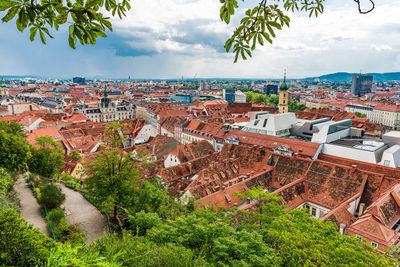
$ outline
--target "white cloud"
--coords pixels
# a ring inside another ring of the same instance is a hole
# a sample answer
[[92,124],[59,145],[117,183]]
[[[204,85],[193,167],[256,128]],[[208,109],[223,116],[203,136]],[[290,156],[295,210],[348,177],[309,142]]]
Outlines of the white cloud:
[[391,47],[385,44],[379,45],[375,44],[371,44],[371,48],[372,50],[380,52],[381,51],[387,51],[394,50]]

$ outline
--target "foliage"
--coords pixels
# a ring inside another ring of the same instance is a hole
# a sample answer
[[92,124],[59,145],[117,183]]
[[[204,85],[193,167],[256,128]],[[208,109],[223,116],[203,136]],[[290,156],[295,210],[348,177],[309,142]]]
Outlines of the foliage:
[[247,91],[246,93],[245,91],[246,98],[246,102],[248,102],[262,104],[269,106],[277,107],[279,102],[279,96],[274,94],[272,94],[268,95],[251,91]]
[[129,221],[130,227],[131,229],[136,230],[137,235],[145,235],[147,231],[148,230],[152,228],[160,225],[162,221],[161,220],[157,213],[147,213],[143,211],[137,213],[133,216],[129,216],[128,223]]
[[10,208],[16,210],[14,211],[19,211],[19,208],[16,203],[17,201],[17,197],[15,193],[12,189],[14,185],[14,180],[10,174],[5,169],[0,167],[0,209],[8,209]]
[[36,137],[36,141],[39,147],[40,148],[31,147],[32,157],[29,159],[28,164],[30,172],[36,173],[46,177],[52,177],[59,173],[64,163],[63,159],[64,159],[63,151],[59,142],[53,140],[53,138],[49,136]]
[[39,200],[41,204],[43,204],[46,208],[50,210],[59,207],[65,199],[65,195],[62,193],[60,188],[53,184],[49,183],[47,183],[47,184],[41,187],[40,188],[40,196]]
[[[252,91],[248,91],[246,92],[245,93],[247,102],[262,104],[269,106],[276,107],[278,106],[279,100],[279,95],[272,94],[268,95],[265,94]],[[288,104],[289,112],[295,112],[298,110],[304,110],[308,108],[305,105],[301,104],[299,104],[297,100],[293,101],[289,101]]]
[[28,226],[27,222],[22,218],[19,217],[17,212],[11,209],[0,210],[0,261],[3,266],[31,266],[44,265],[45,262],[49,254],[50,249],[54,247],[54,243],[37,229],[33,229],[32,226]]
[[71,151],[68,157],[71,159],[73,159],[77,160],[81,159],[81,157],[79,153],[80,152],[75,151]]
[[80,181],[76,178],[72,176],[67,173],[62,173],[60,176],[60,180],[63,184],[69,188],[74,189],[72,190],[79,191],[80,189]]
[[27,142],[25,134],[23,132],[22,126],[14,122],[8,123],[9,122],[0,121],[0,167],[6,168],[10,170],[25,170],[27,162],[30,155],[28,142]]
[[291,112],[295,112],[299,110],[302,111],[308,108],[307,107],[307,106],[303,104],[298,104],[300,103],[296,100],[292,101],[289,101],[288,104],[288,111]]
[[111,12],[112,16],[118,13],[119,18],[126,16],[126,12],[131,8],[129,0],[116,1],[112,0],[94,1],[87,0],[69,1],[71,0],[63,1],[59,0],[53,1],[43,0],[39,1],[19,0],[16,1],[6,0],[0,2],[0,11],[8,11],[2,18],[2,22],[8,22],[17,16],[16,23],[17,29],[22,32],[27,28],[30,30],[30,40],[33,41],[38,33],[42,43],[46,44],[46,37],[54,38],[50,32],[51,29],[58,31],[60,26],[69,23],[69,31],[68,40],[70,47],[75,49],[77,40],[82,44],[95,44],[98,37],[106,37],[105,33],[107,29],[112,30],[111,18],[103,14]]
[[161,244],[157,244],[143,237],[136,237],[128,232],[123,232],[120,236],[115,234],[110,236],[105,236],[99,240],[89,248],[89,252],[95,252],[99,251],[101,256],[110,262],[118,262],[125,266],[196,266],[204,266],[204,260],[200,257],[194,255],[193,251],[178,244],[167,243]]
[[365,114],[358,112],[353,113],[358,117],[361,118],[366,118],[366,114]]
[[114,210],[113,211],[115,219],[118,214],[118,209],[122,203],[128,201],[130,195],[134,189],[133,185],[139,177],[139,173],[132,162],[128,154],[124,154],[116,148],[107,148],[101,153],[96,155],[96,160],[87,164],[86,175],[88,178],[86,179],[87,191],[101,202],[101,208],[108,211]]
[[237,231],[224,222],[212,211],[201,212],[179,217],[175,220],[169,220],[161,226],[150,229],[148,233],[149,238],[158,244],[169,243],[173,243],[180,244],[187,248],[191,248],[198,255],[202,255],[210,263],[231,265],[232,266],[248,264],[250,266],[270,266],[279,265],[280,261],[275,251],[267,246],[262,240],[262,236],[256,232],[249,232],[245,230]]
[[121,266],[118,264],[112,264],[104,260],[104,257],[99,256],[99,251],[89,252],[81,246],[75,246],[68,244],[60,244],[55,248],[51,250],[49,258],[47,260],[47,267],[70,266]]
[[326,265],[337,266],[341,265],[390,266],[390,258],[377,254],[369,247],[360,244],[356,238],[340,235],[337,231],[337,226],[331,222],[324,222],[313,218],[307,213],[302,210],[296,209],[283,214],[275,218],[273,224],[264,225],[262,230],[265,242],[279,251],[283,261],[283,265],[293,266],[294,265]]
[[[245,16],[241,19],[240,24],[234,31],[231,38],[226,41],[225,46],[226,51],[229,52],[233,46],[235,57],[234,63],[238,61],[239,54],[244,60],[248,57],[252,57],[252,52],[250,52],[256,48],[257,43],[263,47],[265,41],[266,41],[272,44],[272,38],[276,38],[276,31],[281,29],[286,26],[289,27],[290,19],[287,13],[290,12],[306,12],[310,17],[322,13],[324,9],[323,3],[325,0],[306,1],[294,0],[274,0],[267,3],[267,0],[261,0],[260,3],[253,8],[245,10]],[[238,1],[236,0],[220,0],[222,5],[220,9],[220,19],[229,25],[231,17],[235,13],[235,9],[239,8]]]
[[12,188],[14,184],[14,182],[10,175],[5,169],[0,167],[0,194],[7,194]]
[[[61,242],[70,241],[77,243],[84,243],[85,239],[85,238],[84,234],[80,231],[78,227],[72,225],[68,227],[66,220],[64,212],[60,207],[53,209],[48,212],[48,218],[50,221],[57,241]],[[49,225],[48,224],[49,232],[51,231],[51,230]]]

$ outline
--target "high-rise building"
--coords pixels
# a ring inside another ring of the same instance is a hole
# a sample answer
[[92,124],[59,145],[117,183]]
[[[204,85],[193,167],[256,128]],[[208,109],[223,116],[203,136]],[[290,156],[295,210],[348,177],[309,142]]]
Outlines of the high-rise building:
[[288,111],[288,90],[289,88],[286,82],[286,73],[285,71],[284,78],[284,79],[279,88],[280,89],[279,96],[279,112],[282,113],[287,113]]
[[272,84],[268,84],[264,86],[264,93],[268,94],[266,95],[273,94],[278,94],[278,85]]
[[224,99],[230,103],[233,103],[235,100],[235,94],[236,90],[234,89],[223,89],[223,99]]
[[354,75],[353,75],[351,91],[352,93],[353,94],[360,97],[360,96],[364,96],[366,94],[371,93],[372,86],[373,76],[369,75],[356,74]]
[[205,81],[201,80],[200,83],[199,90],[207,90],[208,88],[208,86],[207,81]]
[[79,84],[80,85],[84,85],[86,84],[85,79],[84,77],[73,77],[73,83]]

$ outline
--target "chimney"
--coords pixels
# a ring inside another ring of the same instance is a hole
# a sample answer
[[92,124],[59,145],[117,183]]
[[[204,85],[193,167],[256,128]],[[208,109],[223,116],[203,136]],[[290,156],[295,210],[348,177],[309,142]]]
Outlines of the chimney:
[[32,123],[31,116],[28,116],[28,125],[30,126]]
[[340,234],[344,235],[346,224],[340,224],[339,230]]
[[365,203],[360,203],[359,208],[358,216],[362,216],[365,208]]

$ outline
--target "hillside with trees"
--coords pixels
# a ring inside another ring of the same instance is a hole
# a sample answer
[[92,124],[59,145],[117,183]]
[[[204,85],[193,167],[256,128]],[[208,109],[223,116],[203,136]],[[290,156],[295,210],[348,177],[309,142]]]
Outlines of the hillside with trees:
[[[259,188],[251,189],[238,197],[249,198],[255,203],[253,210],[195,209],[193,201],[186,205],[178,203],[168,193],[162,182],[156,177],[139,183],[137,165],[144,160],[121,150],[114,141],[116,137],[115,130],[109,128],[108,133],[111,140],[93,162],[86,167],[88,189],[84,193],[96,206],[111,216],[111,232],[86,247],[80,239],[72,239],[63,243],[54,241],[30,226],[21,218],[11,198],[12,186],[15,181],[9,170],[1,169],[0,186],[1,205],[0,210],[0,264],[8,266],[316,266],[342,266],[346,265],[373,266],[390,266],[399,262],[395,259],[378,253],[370,246],[360,244],[358,239],[339,234],[335,223],[318,221],[301,209],[286,212],[279,204],[280,198]],[[16,164],[12,166],[14,171],[24,171],[25,167],[22,163],[31,162],[37,153],[32,153],[29,148],[26,155],[9,149],[10,156]],[[12,124],[0,124],[0,134],[5,135],[16,126]],[[25,144],[26,140],[23,135],[19,135],[19,144]],[[58,153],[56,148],[49,153]],[[47,174],[54,175],[50,170]],[[59,158],[54,157],[56,163]]]

